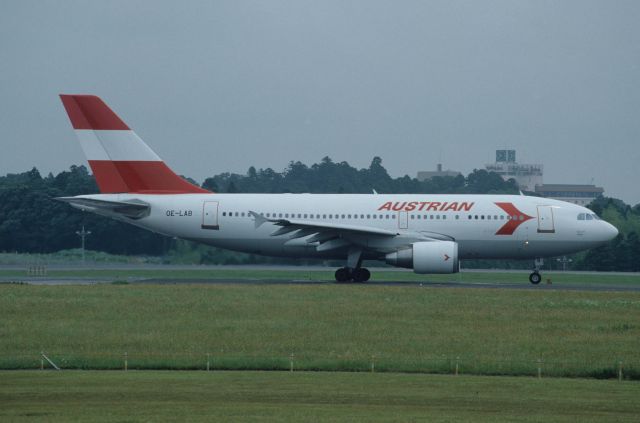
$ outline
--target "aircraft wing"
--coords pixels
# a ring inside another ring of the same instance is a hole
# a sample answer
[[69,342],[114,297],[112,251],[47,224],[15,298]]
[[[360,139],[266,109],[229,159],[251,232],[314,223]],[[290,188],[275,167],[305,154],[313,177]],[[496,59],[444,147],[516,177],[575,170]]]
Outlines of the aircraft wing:
[[88,211],[109,216],[122,216],[137,220],[149,215],[150,209],[150,205],[140,200],[116,201],[101,200],[89,198],[77,197],[59,197],[55,199],[69,204],[74,207],[84,211]]
[[287,219],[269,219],[251,210],[250,214],[254,217],[256,229],[267,222],[280,227],[270,235],[277,236],[288,235],[289,239],[286,244],[303,243],[316,245],[316,251],[325,251],[356,246],[372,250],[385,250],[386,245],[394,245],[414,242],[419,239],[434,239],[422,234],[413,233],[407,234],[396,231],[361,225],[341,224],[309,220]]

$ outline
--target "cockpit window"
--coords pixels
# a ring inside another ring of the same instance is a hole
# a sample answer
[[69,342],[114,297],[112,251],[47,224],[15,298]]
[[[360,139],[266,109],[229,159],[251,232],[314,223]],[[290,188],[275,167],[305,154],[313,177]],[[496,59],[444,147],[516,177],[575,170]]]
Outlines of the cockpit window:
[[581,213],[577,215],[577,220],[601,220],[601,218],[597,215],[593,213]]

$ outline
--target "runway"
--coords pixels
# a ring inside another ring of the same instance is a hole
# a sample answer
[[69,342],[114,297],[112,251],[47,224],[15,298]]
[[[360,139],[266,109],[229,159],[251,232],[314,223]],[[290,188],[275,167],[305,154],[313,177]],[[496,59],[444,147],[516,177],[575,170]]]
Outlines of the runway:
[[[551,284],[543,282],[538,285],[533,285],[525,281],[509,283],[463,282],[397,281],[377,281],[373,280],[365,283],[338,283],[334,281],[324,280],[269,279],[239,279],[235,278],[205,279],[139,278],[127,279],[126,284],[164,284],[187,285],[197,284],[206,285],[243,285],[247,286],[256,285],[322,285],[333,286],[338,289],[342,286],[359,286],[365,287],[385,286],[409,288],[454,289],[494,289],[544,291],[580,291],[603,292],[640,292],[640,285],[625,285],[586,283],[559,283]],[[62,278],[32,277],[23,277],[19,278],[0,278],[0,283],[10,283],[34,285],[79,285],[112,284],[114,278],[98,278],[66,277]]]

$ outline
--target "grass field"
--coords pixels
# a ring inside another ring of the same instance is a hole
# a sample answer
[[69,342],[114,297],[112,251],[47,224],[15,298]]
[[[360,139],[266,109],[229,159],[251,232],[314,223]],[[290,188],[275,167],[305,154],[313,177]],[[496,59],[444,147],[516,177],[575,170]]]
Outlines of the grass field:
[[484,377],[405,374],[249,372],[166,372],[157,371],[125,372],[74,371],[70,372],[4,371],[0,375],[0,420],[13,422],[34,421],[298,421],[330,422],[345,421],[379,422],[383,421],[478,422],[512,421],[535,422],[601,422],[605,421],[636,422],[640,413],[640,383],[575,379],[546,379],[503,377]]
[[129,369],[205,369],[208,354],[213,369],[289,369],[292,357],[295,369],[369,371],[373,361],[376,372],[406,372],[453,373],[457,362],[461,374],[536,375],[539,366],[544,376],[616,377],[621,361],[625,378],[640,378],[640,292],[610,292],[437,288],[395,285],[211,285],[201,284],[155,285],[151,284],[66,286],[41,286],[0,284],[0,368],[39,368],[41,350],[64,368],[123,368],[125,351]]
[[[334,269],[320,270],[309,270],[303,268],[299,270],[245,269],[217,267],[195,267],[184,268],[112,269],[54,269],[48,270],[47,277],[56,278],[78,278],[102,280],[120,280],[127,281],[156,279],[169,280],[253,279],[275,279],[321,281],[334,281]],[[438,275],[418,275],[409,270],[404,271],[372,268],[372,282],[396,281],[444,282],[487,283],[517,283],[528,284],[528,272],[482,272],[468,271],[456,274]],[[622,274],[588,273],[581,274],[557,272],[543,272],[543,285],[548,280],[557,285],[594,284],[606,286],[640,286],[640,274]],[[23,278],[28,275],[24,269],[0,269],[0,278]]]

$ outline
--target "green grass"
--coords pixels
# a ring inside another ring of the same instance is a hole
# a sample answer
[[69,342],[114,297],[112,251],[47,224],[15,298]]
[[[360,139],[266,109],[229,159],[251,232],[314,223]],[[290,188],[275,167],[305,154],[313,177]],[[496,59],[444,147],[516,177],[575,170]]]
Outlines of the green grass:
[[[334,281],[334,269],[320,270],[288,270],[252,269],[196,267],[192,269],[164,269],[160,268],[142,269],[66,269],[62,270],[48,269],[47,278],[80,278],[102,280],[106,279],[121,280],[197,280],[232,279],[274,279],[324,281]],[[528,272],[477,272],[469,271],[456,274],[440,275],[418,275],[409,270],[405,271],[392,271],[372,268],[372,282],[381,281],[415,281],[428,283],[447,282],[482,283],[517,283],[528,284]],[[543,272],[543,285],[549,280],[556,285],[592,284],[597,285],[640,286],[640,275],[634,274],[625,275],[617,274],[578,274],[558,272]],[[12,269],[0,269],[0,278],[25,278],[27,270]]]
[[204,369],[208,352],[212,369],[288,369],[292,353],[295,369],[368,371],[373,361],[377,371],[447,373],[454,372],[457,357],[461,374],[535,375],[541,358],[543,375],[614,378],[621,360],[626,378],[640,378],[640,293],[531,290],[466,289],[392,285],[214,285],[192,284],[168,285],[137,284],[121,285],[104,284],[83,286],[0,285],[0,368],[39,368],[39,351],[44,351],[62,368],[122,368],[126,351],[129,369]]
[[550,379],[396,374],[251,372],[55,372],[20,371],[0,373],[0,421],[38,421],[296,421],[332,422],[341,421],[380,422],[384,421],[479,422],[512,421],[535,422],[600,422],[605,421],[628,422],[637,421],[640,410],[640,384],[631,382],[602,381],[578,379]]

